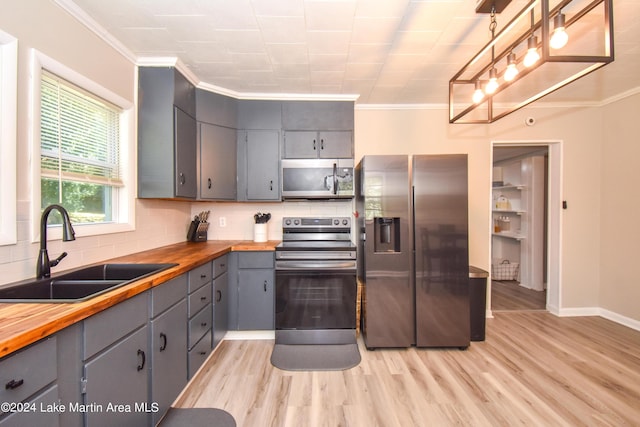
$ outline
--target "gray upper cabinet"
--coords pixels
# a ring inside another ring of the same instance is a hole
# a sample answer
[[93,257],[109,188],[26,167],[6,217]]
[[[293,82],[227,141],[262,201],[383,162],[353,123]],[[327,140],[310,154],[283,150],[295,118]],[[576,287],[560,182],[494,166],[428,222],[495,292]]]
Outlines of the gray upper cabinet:
[[205,200],[235,200],[237,188],[237,147],[236,143],[237,137],[235,129],[201,122],[199,126],[199,157],[200,173],[199,198]]
[[341,158],[353,158],[354,102],[332,101],[291,101],[282,103],[283,145],[283,158],[293,159],[318,158],[336,159]]
[[274,130],[250,130],[238,132],[238,201],[277,201],[281,200],[280,191],[280,163],[279,132]]
[[329,130],[353,130],[354,126],[354,103],[345,101],[288,101],[282,103],[282,128],[285,130],[308,130],[312,131]]
[[353,150],[352,131],[286,131],[284,134],[284,150],[283,157],[288,159],[323,158],[333,159],[342,158],[353,158]]
[[195,199],[197,195],[197,132],[195,116],[195,88],[174,67],[140,67],[139,72],[138,137],[138,198],[178,198]]
[[282,127],[282,102],[278,101],[262,100],[242,100],[238,102],[237,128],[247,130],[264,130],[268,129],[275,130],[280,130]]
[[221,126],[231,128],[237,128],[238,102],[235,98],[196,88],[196,116],[197,121]]

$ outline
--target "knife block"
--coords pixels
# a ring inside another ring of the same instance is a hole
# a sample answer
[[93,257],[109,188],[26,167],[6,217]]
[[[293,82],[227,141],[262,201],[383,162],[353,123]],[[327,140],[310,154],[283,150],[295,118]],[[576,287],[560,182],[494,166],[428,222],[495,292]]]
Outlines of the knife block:
[[209,222],[200,222],[193,220],[190,224],[189,229],[187,235],[187,240],[194,242],[207,242],[207,233],[209,226]]

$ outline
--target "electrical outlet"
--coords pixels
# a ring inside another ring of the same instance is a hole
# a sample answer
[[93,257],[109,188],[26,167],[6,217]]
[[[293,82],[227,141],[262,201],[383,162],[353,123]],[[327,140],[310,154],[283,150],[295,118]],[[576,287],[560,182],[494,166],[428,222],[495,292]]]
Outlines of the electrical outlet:
[[226,217],[219,217],[219,226],[222,227],[226,227]]

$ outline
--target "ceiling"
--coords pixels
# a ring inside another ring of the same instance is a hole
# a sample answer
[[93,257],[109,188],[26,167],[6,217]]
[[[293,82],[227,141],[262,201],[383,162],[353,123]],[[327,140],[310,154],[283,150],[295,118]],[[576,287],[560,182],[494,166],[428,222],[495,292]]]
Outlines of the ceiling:
[[[288,95],[336,98],[355,96],[358,104],[446,104],[448,100],[448,82],[490,39],[488,14],[475,14],[475,0],[109,0],[55,0],[61,5],[141,64],[150,63],[159,58],[174,57],[188,69],[191,78],[202,87],[217,89],[245,98]],[[614,0],[615,61],[540,101],[579,103],[597,103],[640,87],[640,0]],[[498,31],[526,4],[527,0],[512,0],[505,10],[497,15]]]

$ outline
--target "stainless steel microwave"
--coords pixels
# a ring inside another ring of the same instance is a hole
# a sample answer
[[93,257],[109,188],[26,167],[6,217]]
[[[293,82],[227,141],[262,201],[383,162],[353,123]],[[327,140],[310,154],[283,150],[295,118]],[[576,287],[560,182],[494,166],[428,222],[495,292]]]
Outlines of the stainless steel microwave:
[[353,172],[354,166],[354,159],[283,159],[281,163],[282,167],[282,199],[321,199],[354,198]]

